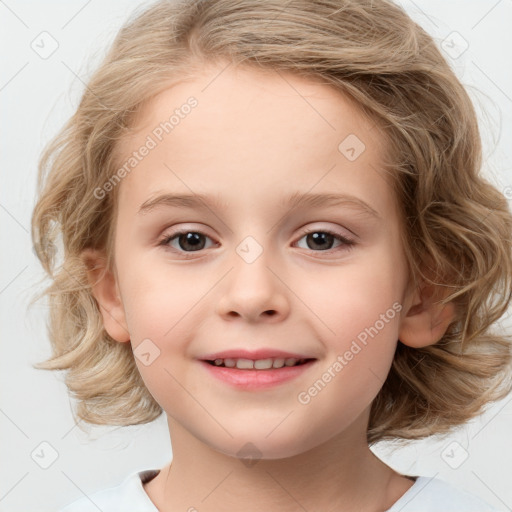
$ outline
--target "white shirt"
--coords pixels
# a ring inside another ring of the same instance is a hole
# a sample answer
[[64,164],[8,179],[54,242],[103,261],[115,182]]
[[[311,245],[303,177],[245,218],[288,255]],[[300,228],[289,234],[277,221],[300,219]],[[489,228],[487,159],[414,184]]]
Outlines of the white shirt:
[[[466,491],[440,479],[423,476],[419,476],[414,483],[406,492],[387,512],[506,512],[494,508],[480,498],[471,494]],[[88,496],[80,497],[57,512],[96,512],[100,510],[104,512],[159,512],[143,488],[143,484],[155,477],[161,471],[154,469],[131,473],[122,483],[117,486],[97,491]]]

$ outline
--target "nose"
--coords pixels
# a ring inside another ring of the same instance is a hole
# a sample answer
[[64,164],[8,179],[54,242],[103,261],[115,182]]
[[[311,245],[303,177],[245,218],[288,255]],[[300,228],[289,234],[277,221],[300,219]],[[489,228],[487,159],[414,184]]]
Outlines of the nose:
[[290,305],[289,300],[290,291],[286,284],[286,278],[278,268],[270,268],[275,266],[268,255],[264,250],[261,255],[252,262],[248,262],[237,254],[232,258],[233,265],[224,280],[224,285],[219,288],[220,297],[217,304],[217,313],[226,320],[231,321],[240,318],[251,323],[265,321],[278,322],[284,320],[289,314]]

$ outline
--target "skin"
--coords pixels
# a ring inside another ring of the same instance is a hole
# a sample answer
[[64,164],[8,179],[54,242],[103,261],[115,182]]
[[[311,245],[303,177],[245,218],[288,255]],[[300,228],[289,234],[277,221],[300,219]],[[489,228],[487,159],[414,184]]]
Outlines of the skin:
[[[167,88],[144,106],[132,135],[121,142],[118,155],[127,158],[142,145],[150,132],[193,95],[199,103],[118,185],[119,205],[116,221],[114,273],[102,267],[105,254],[88,250],[85,255],[100,267],[89,275],[107,332],[120,343],[131,343],[134,350],[148,338],[161,352],[149,366],[134,358],[147,388],[166,413],[174,452],[171,462],[144,489],[159,511],[189,510],[302,510],[387,511],[414,483],[379,460],[367,446],[366,434],[371,404],[389,372],[398,339],[409,346],[422,347],[440,340],[454,315],[450,303],[442,308],[427,299],[431,295],[411,286],[400,236],[400,221],[394,191],[380,167],[385,149],[383,135],[348,99],[330,87],[291,74],[219,67],[205,69],[199,77]],[[309,354],[317,363],[297,378],[263,391],[241,391],[211,377],[195,359],[207,353],[232,348],[270,348]],[[402,308],[307,405],[297,401],[298,392],[305,391],[351,346],[351,342],[398,302]],[[294,192],[353,194],[379,212],[377,219],[347,205],[289,210],[283,200]],[[201,210],[181,207],[159,207],[141,216],[137,212],[142,203],[162,192],[220,194],[226,208]],[[351,247],[335,239],[323,250],[301,233],[305,227],[321,232],[333,230],[356,241]],[[165,247],[157,244],[179,227],[202,232],[203,250],[194,251],[179,237]],[[365,143],[366,150],[350,162],[337,146],[351,133]],[[246,236],[252,236],[264,252],[249,265],[235,250]],[[237,453],[249,441],[260,451],[256,464],[246,465]]]

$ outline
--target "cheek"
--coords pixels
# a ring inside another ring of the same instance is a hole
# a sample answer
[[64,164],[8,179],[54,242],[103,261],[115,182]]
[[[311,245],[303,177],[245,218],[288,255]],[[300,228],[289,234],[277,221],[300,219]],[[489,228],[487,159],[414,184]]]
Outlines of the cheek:
[[191,283],[189,274],[181,272],[166,273],[166,269],[153,266],[137,266],[132,260],[126,268],[137,269],[125,274],[122,291],[125,314],[135,361],[141,376],[153,397],[164,407],[169,406],[166,402],[170,398],[184,392],[173,376],[188,389],[194,386],[194,382],[188,382],[188,376],[179,375],[180,371],[177,362],[188,356],[191,349],[190,340],[197,322],[191,324],[192,319],[197,319],[197,313],[203,306],[200,299],[209,291],[205,283],[203,291],[197,282]]
[[314,281],[304,276],[302,292],[307,298],[306,304],[320,321],[314,322],[319,326],[318,331],[329,354],[329,364],[334,363],[340,354],[343,358],[343,374],[356,385],[364,385],[368,378],[373,379],[377,385],[381,385],[385,379],[392,361],[398,337],[402,304],[402,278],[399,261],[394,258],[392,251],[379,251],[358,264],[348,265],[334,274],[317,275]]
[[133,341],[137,341],[137,338],[146,337],[164,338],[173,335],[180,326],[186,323],[187,317],[201,297],[207,293],[208,289],[205,282],[203,291],[199,286],[201,279],[190,280],[197,275],[177,270],[171,271],[164,265],[140,265],[135,262],[127,263],[126,268],[135,269],[125,273],[122,294],[127,323]]
[[300,288],[302,295],[306,298],[305,303],[320,320],[323,327],[322,331],[335,338],[344,339],[355,336],[365,328],[372,325],[391,308],[392,323],[398,323],[398,315],[394,314],[393,304],[398,303],[402,300],[402,291],[401,272],[399,268],[399,263],[395,264],[392,258],[376,253],[373,258],[365,258],[365,262],[359,262],[340,267],[336,272],[317,273],[314,279],[307,275],[303,275]]
[[148,266],[142,271],[133,272],[124,282],[123,298],[126,317],[134,358],[140,374],[148,390],[159,404],[166,410],[177,408],[172,397],[183,396],[183,386],[187,389],[193,389],[194,383],[188,379],[188,375],[182,375],[179,364],[190,350],[190,341],[193,334],[191,319],[196,318],[197,312],[201,306],[200,299],[209,289],[202,290],[182,272],[165,273],[165,269]]
[[325,300],[326,295],[317,288],[309,296],[308,306],[314,307],[321,320],[319,330],[326,352],[326,357],[316,373],[297,393],[296,397],[304,411],[324,411],[318,415],[330,416],[332,420],[317,428],[326,428],[326,435],[334,434],[341,425],[347,426],[349,421],[359,416],[371,403],[380,390],[388,375],[397,344],[401,309],[399,288],[393,284],[392,273],[383,267],[379,269],[352,269],[337,283],[325,283],[329,293],[329,300]]

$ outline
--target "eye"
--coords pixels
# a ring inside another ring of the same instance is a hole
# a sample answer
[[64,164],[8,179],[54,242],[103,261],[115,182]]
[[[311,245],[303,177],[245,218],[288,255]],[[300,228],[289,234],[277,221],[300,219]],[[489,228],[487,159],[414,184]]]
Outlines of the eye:
[[[169,247],[175,251],[180,252],[193,252],[200,251],[205,248],[205,244],[202,238],[210,238],[207,235],[200,231],[194,231],[184,229],[186,230],[177,231],[170,234],[160,241],[158,245],[166,247]],[[171,242],[176,241],[178,247],[173,247]]]
[[315,252],[324,252],[332,250],[332,245],[336,240],[340,242],[338,248],[342,246],[341,250],[350,250],[355,244],[355,240],[330,230],[315,229],[311,229],[301,234],[303,236],[298,240],[306,239],[307,248],[315,250]]

